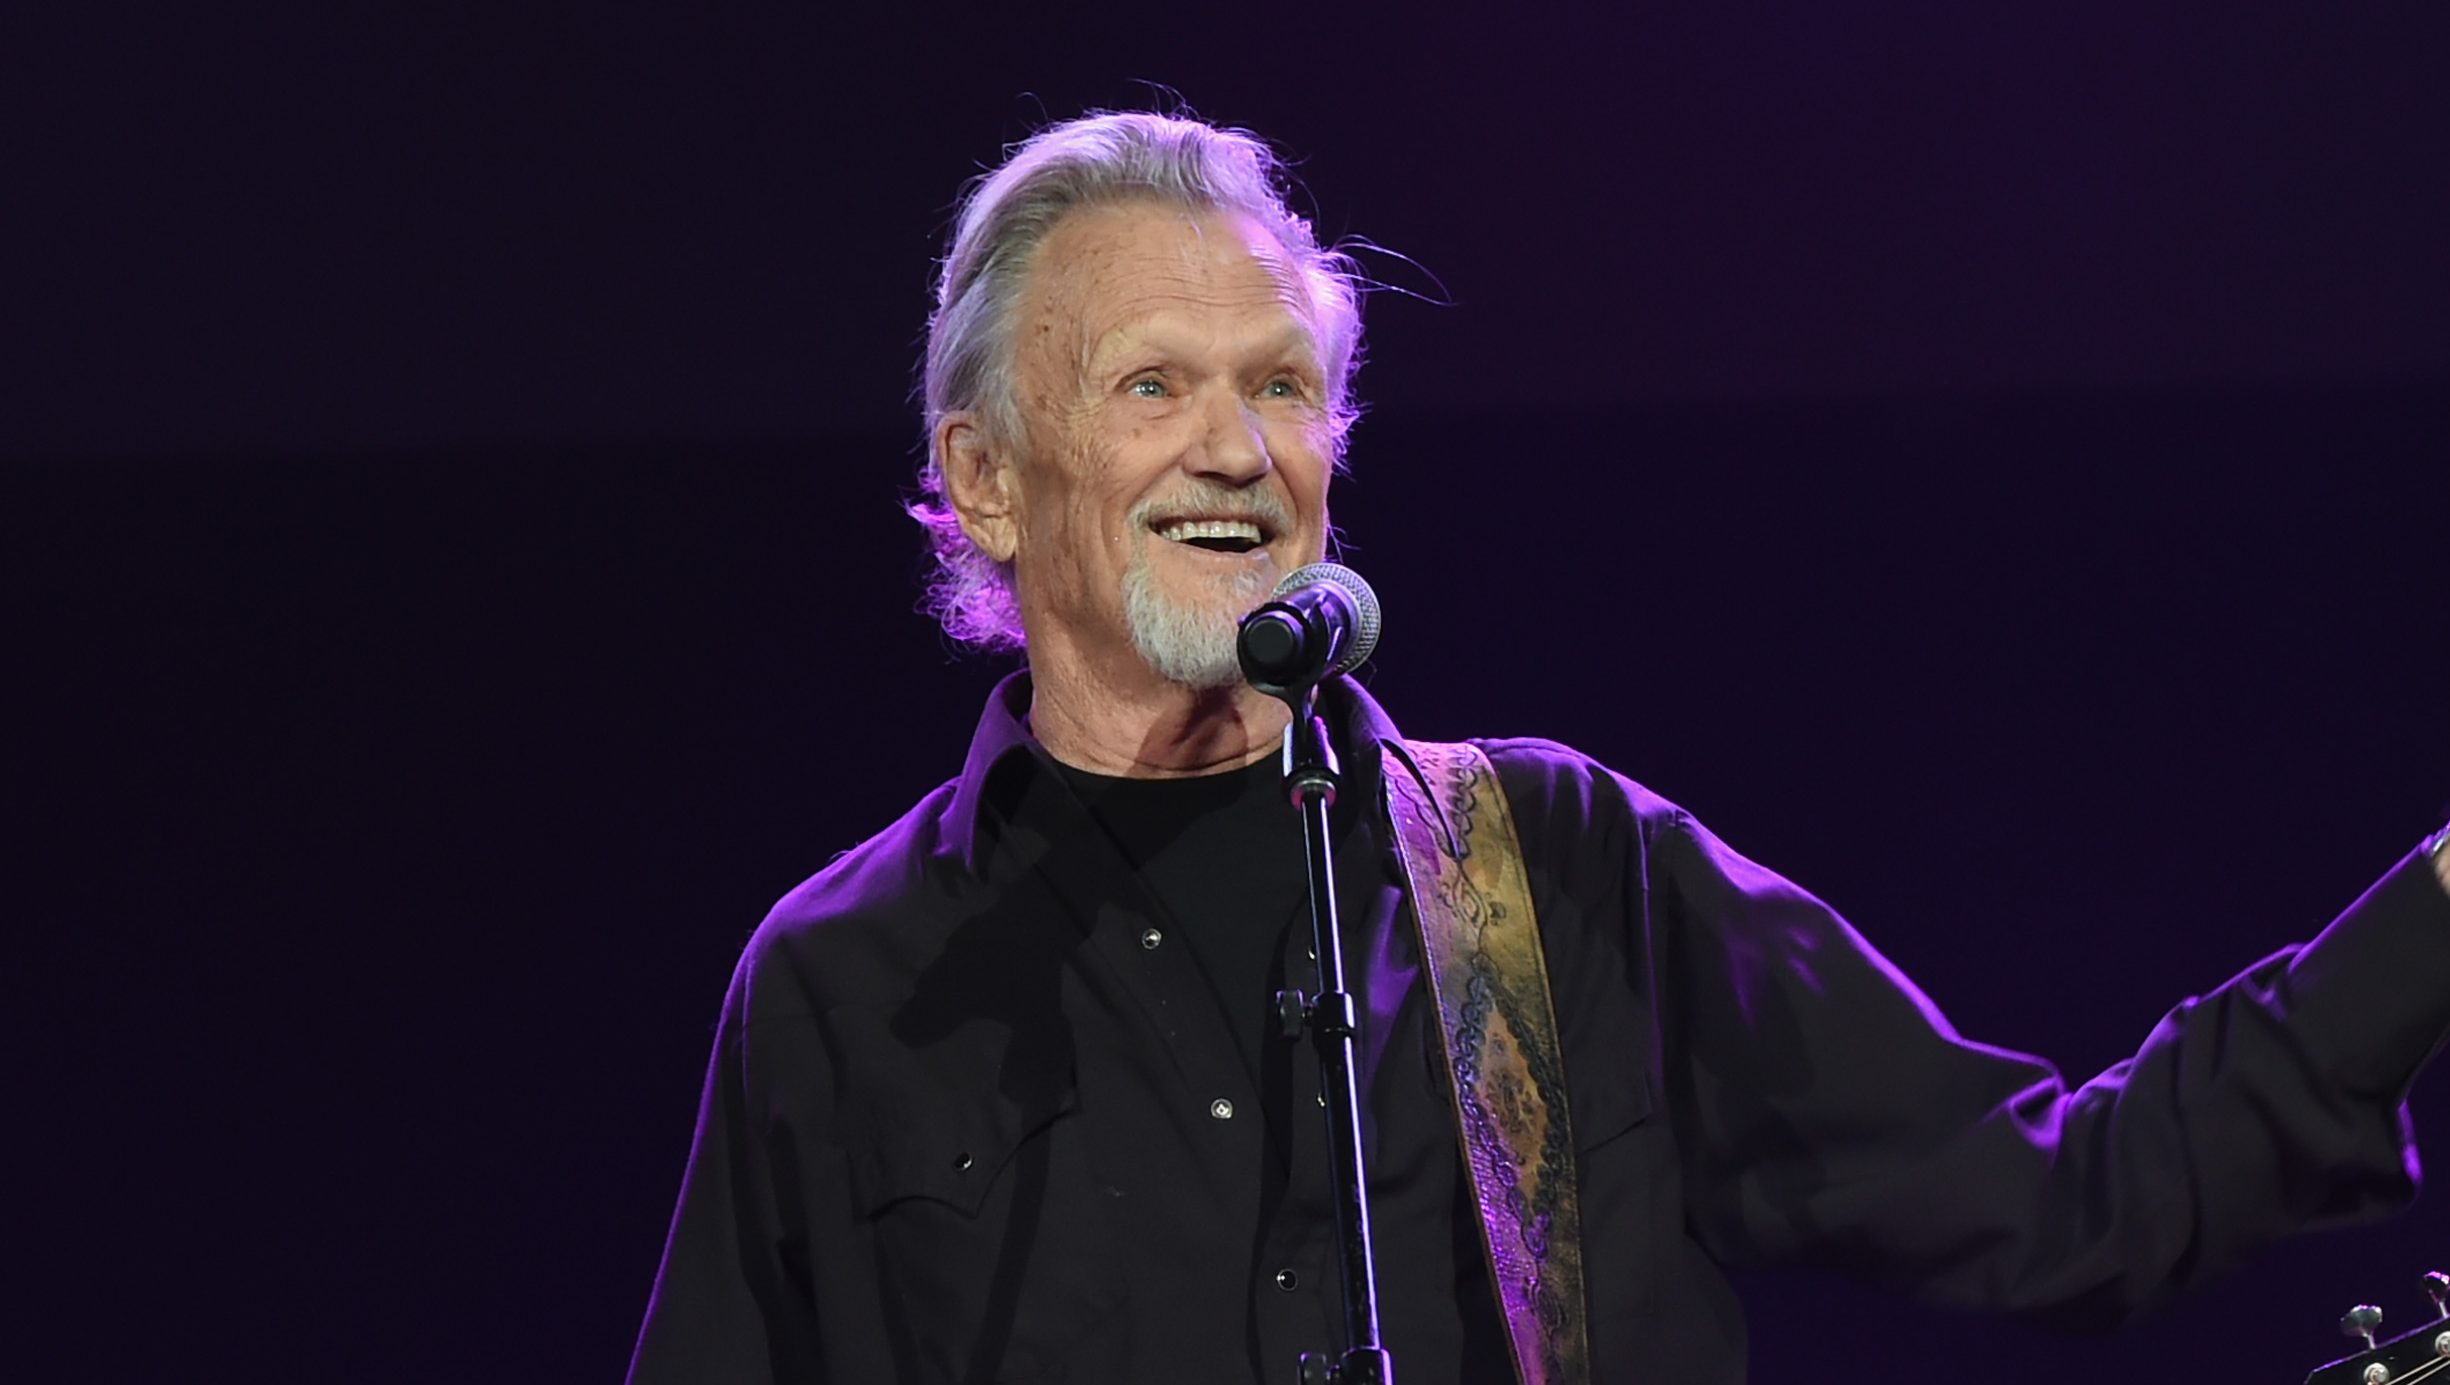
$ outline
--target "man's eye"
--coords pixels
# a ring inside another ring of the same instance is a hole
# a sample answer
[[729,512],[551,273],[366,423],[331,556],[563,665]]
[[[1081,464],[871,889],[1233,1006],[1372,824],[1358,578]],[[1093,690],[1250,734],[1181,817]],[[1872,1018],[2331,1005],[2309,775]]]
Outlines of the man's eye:
[[1298,382],[1288,377],[1277,377],[1264,386],[1262,392],[1265,397],[1281,399],[1299,397],[1301,392]]
[[1135,397],[1154,399],[1163,398],[1168,394],[1163,380],[1153,377],[1145,377],[1129,383],[1126,388],[1127,393]]

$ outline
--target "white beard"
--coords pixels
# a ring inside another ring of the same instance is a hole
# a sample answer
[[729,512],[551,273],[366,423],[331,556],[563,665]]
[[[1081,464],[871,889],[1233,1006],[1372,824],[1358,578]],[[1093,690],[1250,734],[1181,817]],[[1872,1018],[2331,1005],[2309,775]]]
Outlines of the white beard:
[[1266,599],[1273,587],[1273,565],[1255,565],[1216,579],[1189,601],[1161,591],[1147,545],[1168,541],[1147,537],[1123,578],[1124,611],[1135,649],[1154,672],[1166,680],[1200,691],[1228,689],[1244,681],[1236,652],[1239,619]]

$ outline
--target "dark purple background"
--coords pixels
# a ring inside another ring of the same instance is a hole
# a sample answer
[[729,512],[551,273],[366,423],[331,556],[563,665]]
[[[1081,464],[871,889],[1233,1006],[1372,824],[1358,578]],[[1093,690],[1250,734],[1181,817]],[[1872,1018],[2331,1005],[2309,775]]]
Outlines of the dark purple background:
[[[1598,753],[1845,909],[1978,1038],[2047,1052],[2081,1076],[2126,1053],[2169,1004],[2320,925],[2449,809],[2450,87],[2441,7],[2061,7],[2044,18],[1890,0],[1866,6],[1680,5],[1596,20],[1510,9],[1474,22],[954,6],[900,20],[542,5],[457,15],[336,5],[277,17],[87,10],[10,43],[12,278],[1,509],[19,711],[7,774],[30,906],[14,927],[20,1183],[8,1223],[42,1380],[226,1374],[295,1381],[604,1380],[623,1364],[677,1182],[714,1012],[737,947],[772,898],[953,771],[993,665],[952,659],[912,606],[917,536],[893,510],[915,459],[908,373],[952,189],[1045,115],[1146,101],[1151,78],[1300,155],[1326,232],[1382,241],[1381,278],[1453,305],[1377,296],[1365,420],[1337,511],[1394,614],[1373,685],[1414,735],[1546,733]],[[2414,1321],[2414,1275],[2450,1257],[2432,1201],[2390,1226],[2310,1238],[2131,1336],[2073,1344],[1804,1280],[1748,1280],[1760,1381],[2294,1380],[2338,1349],[2329,1322],[2358,1297]],[[2450,1150],[2450,1094],[2419,1087],[2419,1131]]]

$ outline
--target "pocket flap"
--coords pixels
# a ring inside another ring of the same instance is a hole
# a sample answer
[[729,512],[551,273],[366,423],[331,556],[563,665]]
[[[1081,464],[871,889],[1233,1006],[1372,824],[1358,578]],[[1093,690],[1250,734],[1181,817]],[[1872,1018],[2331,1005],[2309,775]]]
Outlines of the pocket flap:
[[989,1188],[1023,1143],[1078,1106],[1076,1093],[1068,1088],[1024,1106],[999,1094],[957,1101],[938,1099],[917,1108],[888,1115],[871,1137],[848,1142],[852,1190],[861,1214],[872,1216],[895,1202],[916,1197],[943,1203],[975,1217]]
[[1572,1115],[1574,1143],[1578,1151],[1591,1150],[1623,1134],[1649,1119],[1654,1109],[1651,1080],[1646,1070],[1637,1065],[1630,1072],[1609,1074],[1575,1093]]

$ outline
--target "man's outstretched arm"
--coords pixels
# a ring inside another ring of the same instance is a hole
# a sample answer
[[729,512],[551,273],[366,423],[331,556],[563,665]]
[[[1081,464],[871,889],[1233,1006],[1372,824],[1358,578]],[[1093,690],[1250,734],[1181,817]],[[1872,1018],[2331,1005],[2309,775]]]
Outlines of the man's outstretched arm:
[[2417,1171],[2402,1104],[2410,1083],[2450,1032],[2450,868],[2413,852],[2310,943],[2284,950],[2166,1016],[2133,1057],[2071,1091],[2048,1062],[1964,1040],[1904,977],[1824,905],[1682,819],[1657,842],[1661,946],[1682,1045],[1669,1077],[1699,1236],[1723,1262],[1812,1262],[1895,1284],[1926,1299],[2096,1325],[2129,1319],[2298,1229],[2382,1216],[2414,1196]]

